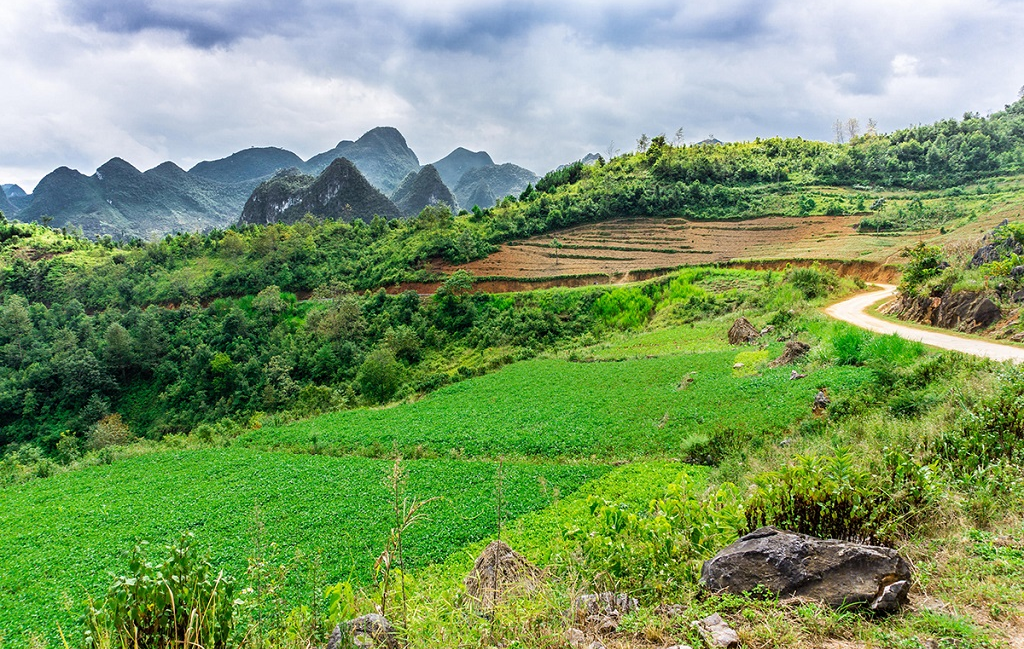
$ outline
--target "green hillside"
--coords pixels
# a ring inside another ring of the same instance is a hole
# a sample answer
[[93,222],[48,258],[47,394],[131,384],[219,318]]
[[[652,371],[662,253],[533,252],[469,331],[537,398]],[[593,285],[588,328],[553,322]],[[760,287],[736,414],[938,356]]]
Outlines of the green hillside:
[[[194,532],[213,560],[234,575],[243,576],[258,544],[278,546],[272,561],[291,562],[298,553],[319,563],[321,584],[350,579],[362,585],[371,582],[373,560],[381,553],[389,527],[391,461],[253,452],[241,449],[214,449],[194,451],[166,451],[4,489],[0,517],[0,611],[0,636],[20,645],[30,633],[56,640],[57,623],[78,639],[77,622],[86,598],[103,596],[111,572],[121,569],[126,551],[141,539],[158,546],[173,541],[183,529]],[[420,460],[406,463],[405,494],[415,499],[441,498],[427,507],[428,518],[406,539],[406,564],[414,568],[439,559],[494,531],[499,510],[493,489],[498,468],[495,463]],[[504,463],[502,516],[508,521],[549,504],[609,470],[604,466]],[[297,599],[306,596],[305,573],[291,577],[288,596]]]

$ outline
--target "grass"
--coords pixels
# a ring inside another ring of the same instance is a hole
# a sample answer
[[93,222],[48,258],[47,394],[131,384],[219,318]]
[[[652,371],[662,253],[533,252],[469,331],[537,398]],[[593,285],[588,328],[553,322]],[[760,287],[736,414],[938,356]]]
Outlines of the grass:
[[[825,367],[814,373],[812,381],[790,382],[790,368],[765,369],[761,375],[733,376],[736,351],[724,351],[628,360],[616,363],[575,363],[557,359],[539,359],[514,364],[498,372],[443,388],[416,402],[384,409],[362,409],[339,412],[277,428],[269,427],[247,433],[238,442],[253,448],[303,450],[311,447],[313,438],[330,453],[382,453],[394,446],[419,453],[473,457],[524,456],[551,458],[603,458],[672,457],[684,452],[691,442],[723,429],[772,437],[810,414],[810,404],[820,384],[830,384],[834,393],[853,389],[870,376],[866,369]],[[782,352],[782,343],[773,343],[768,350],[773,357]],[[684,390],[679,384],[693,377]]]
[[[363,585],[370,581],[373,561],[381,552],[390,521],[390,493],[385,483],[393,464],[385,460],[265,453],[240,448],[158,453],[4,489],[0,519],[0,634],[13,644],[34,632],[57,642],[57,624],[74,634],[87,596],[102,597],[110,581],[109,572],[126,570],[126,552],[142,538],[157,546],[172,541],[182,530],[193,530],[199,543],[209,548],[212,563],[244,581],[247,557],[253,556],[256,511],[263,527],[263,544],[276,543],[283,563],[297,555],[317,558],[328,583],[350,578]],[[496,531],[497,523],[494,462],[408,461],[407,495],[421,499],[438,496],[442,499],[428,506],[426,519],[405,538],[408,561],[414,567],[440,561],[462,547]],[[502,516],[510,520],[553,503],[609,469],[601,466],[504,463]],[[317,584],[291,584],[291,600],[300,602]]]

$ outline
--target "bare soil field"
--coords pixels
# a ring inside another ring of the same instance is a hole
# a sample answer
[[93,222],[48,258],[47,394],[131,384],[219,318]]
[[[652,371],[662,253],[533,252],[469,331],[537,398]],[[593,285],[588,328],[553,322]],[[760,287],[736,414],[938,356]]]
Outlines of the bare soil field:
[[[523,240],[509,242],[489,257],[460,265],[441,265],[436,269],[448,274],[462,268],[483,279],[477,287],[494,291],[539,288],[549,285],[571,285],[640,280],[682,266],[778,260],[827,260],[864,263],[843,266],[859,274],[876,268],[870,280],[893,280],[892,271],[877,271],[884,266],[901,264],[900,250],[921,240],[931,243],[951,243],[957,240],[975,240],[994,227],[1006,214],[997,209],[945,234],[937,230],[894,233],[859,233],[854,229],[862,216],[811,216],[797,217],[769,216],[739,221],[696,221],[683,218],[623,218],[579,226]],[[772,264],[752,264],[769,268]],[[557,249],[552,240],[562,244]]]

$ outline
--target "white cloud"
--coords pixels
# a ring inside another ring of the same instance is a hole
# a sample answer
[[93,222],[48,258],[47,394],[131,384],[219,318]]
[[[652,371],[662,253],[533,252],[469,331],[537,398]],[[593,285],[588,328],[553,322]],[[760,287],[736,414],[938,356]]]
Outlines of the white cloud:
[[146,0],[8,0],[0,27],[0,60],[5,61],[5,97],[0,103],[0,181],[31,185],[54,167],[67,164],[88,173],[116,154],[145,169],[169,158],[184,167],[254,145],[282,145],[306,158],[378,125],[398,126],[424,163],[438,159],[457,146],[488,150],[497,161],[512,161],[541,172],[591,151],[632,148],[639,134],[673,133],[681,126],[691,141],[713,134],[727,140],[779,135],[828,139],[835,118],[875,118],[885,130],[975,111],[990,112],[1013,100],[1024,79],[1018,42],[1024,26],[1020,2],[937,0],[925,4],[876,0],[851,4],[798,2],[794,0],[731,0],[727,2],[572,0],[559,4],[502,0],[360,1],[184,0],[173,4]]

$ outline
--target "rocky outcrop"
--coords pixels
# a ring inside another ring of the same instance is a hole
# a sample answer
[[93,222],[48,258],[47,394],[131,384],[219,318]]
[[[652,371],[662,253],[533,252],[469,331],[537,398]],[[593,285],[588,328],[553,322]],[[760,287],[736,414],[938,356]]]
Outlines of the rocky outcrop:
[[766,526],[746,535],[703,564],[700,581],[712,591],[724,591],[735,594],[749,593],[761,589],[781,597],[805,597],[819,600],[834,607],[860,604],[878,612],[890,613],[905,604],[911,581],[910,565],[896,551],[889,548],[832,540],[825,540]]
[[490,610],[508,594],[518,589],[528,589],[534,586],[539,578],[541,571],[502,541],[496,540],[491,542],[477,558],[473,568],[464,580],[467,593],[477,606],[484,610]]
[[760,337],[761,333],[744,317],[740,317],[733,324],[728,333],[728,337],[729,343],[733,345],[744,344],[751,342]]
[[902,296],[882,309],[884,313],[894,315],[901,319],[949,329],[970,332],[989,326],[999,320],[1002,315],[1000,308],[982,292],[961,291],[956,293],[948,292],[939,297],[927,296],[912,297]]

